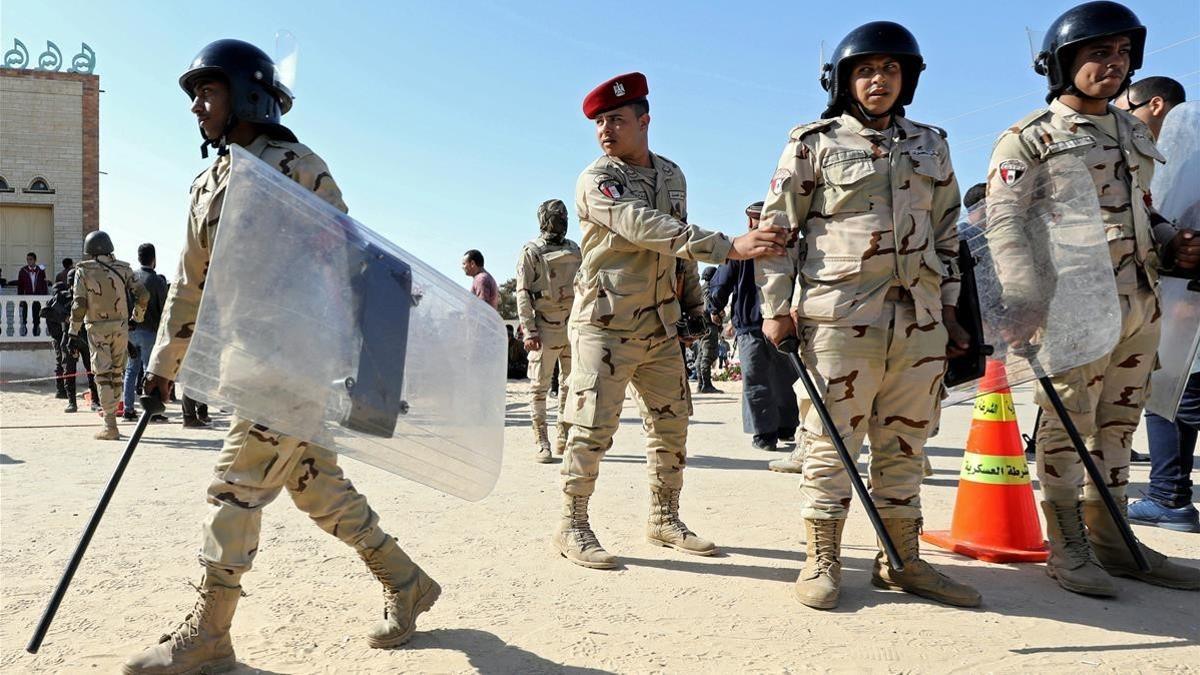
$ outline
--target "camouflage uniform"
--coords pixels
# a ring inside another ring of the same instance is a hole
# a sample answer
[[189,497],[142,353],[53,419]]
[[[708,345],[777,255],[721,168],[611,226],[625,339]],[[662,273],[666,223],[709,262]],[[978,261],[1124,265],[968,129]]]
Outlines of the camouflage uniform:
[[[99,255],[93,259],[83,260],[76,265],[73,281],[73,294],[69,333],[79,335],[82,328],[86,326],[91,359],[91,368],[96,381],[106,429],[101,435],[112,440],[116,438],[116,407],[120,398],[125,367],[127,359],[129,320],[141,321],[149,301],[149,293],[135,277],[129,265],[108,255]],[[136,305],[133,309],[128,307],[127,292],[134,297]]]
[[[721,327],[711,321],[707,313],[702,313],[706,332],[697,342],[697,390],[701,393],[721,393],[712,386],[711,372],[718,355],[718,344]],[[700,291],[703,296],[707,291],[707,280],[702,278]]]
[[[988,177],[988,224],[1003,234],[1023,231],[1018,227],[1003,227],[1011,221],[1019,224],[1027,189],[1034,182],[1027,177],[1059,152],[1081,155],[1095,183],[1115,277],[1122,316],[1119,342],[1108,355],[1050,378],[1118,505],[1125,509],[1132,439],[1148,396],[1162,324],[1157,289],[1159,260],[1177,230],[1153,210],[1149,188],[1157,161],[1163,161],[1146,126],[1134,116],[1110,105],[1106,117],[1085,116],[1056,99],[1045,109],[1037,110],[1000,135],[992,154]],[[1041,390],[1035,396],[1044,413],[1036,433],[1036,457],[1051,550],[1047,571],[1071,591],[1107,596],[1116,593],[1104,572],[1134,577],[1173,588],[1200,589],[1200,572],[1171,562],[1155,551],[1143,547],[1152,571],[1139,572],[1102,504],[1098,487],[1092,484],[1064,427]],[[1027,278],[1036,267],[1021,258],[1031,246],[1006,246],[999,240],[991,246],[998,270],[1007,270],[1005,289],[1038,288],[1038,281]]]
[[526,339],[537,338],[541,341],[541,349],[528,353],[528,375],[531,386],[531,417],[536,443],[541,447],[549,447],[546,425],[546,401],[556,364],[560,364],[560,375],[563,385],[559,387],[557,446],[557,454],[564,452],[569,425],[563,420],[563,412],[569,391],[568,380],[571,370],[571,354],[567,334],[567,322],[574,296],[573,283],[581,261],[581,254],[577,244],[567,238],[554,244],[545,234],[525,245],[517,265],[516,296],[518,315]]
[[[286,487],[294,503],[326,531],[353,547],[369,562],[374,552],[389,551],[400,587],[411,589],[429,581],[378,525],[378,518],[365,499],[343,475],[334,452],[296,438],[278,434],[248,419],[234,418],[216,462],[214,478],[208,489],[209,512],[205,522],[200,562],[206,567],[206,578],[226,587],[237,587],[241,575],[251,568],[259,543],[262,509]],[[197,177],[191,188],[189,225],[175,282],[171,285],[148,369],[151,374],[171,380],[176,377],[193,332],[230,170],[230,155],[223,155]],[[262,134],[245,149],[309,189],[343,212],[347,210],[340,193],[323,160],[302,144],[277,140]]]
[[[865,127],[852,116],[847,114],[794,128],[784,150],[763,209],[762,223],[799,227],[801,236],[784,257],[763,258],[755,264],[764,318],[796,312],[804,358],[847,445],[853,453],[867,436],[870,441],[870,483],[873,500],[884,518],[919,518],[919,490],[923,472],[923,447],[936,419],[946,358],[947,333],[942,323],[942,306],[956,304],[959,286],[956,269],[959,192],[943,132],[896,116],[893,128],[882,132]],[[851,499],[851,482],[810,401],[801,401],[804,480],[801,489],[805,519],[844,519]]]
[[[709,555],[716,549],[693,534],[678,519],[678,499],[685,462],[690,397],[676,326],[682,311],[675,291],[677,258],[718,263],[725,261],[733,242],[722,234],[687,224],[686,182],[680,167],[665,158],[651,154],[653,168],[632,166],[610,156],[600,157],[578,177],[575,206],[581,222],[583,261],[577,279],[569,332],[574,361],[565,419],[573,425],[562,470],[566,507],[557,541],[560,552],[581,565],[579,550],[600,549],[603,562],[592,566],[610,567],[615,563],[596,543],[586,519],[586,502],[593,492],[602,457],[612,444],[629,383],[638,392],[646,421],[648,468],[652,493],[651,542]],[[703,306],[697,282],[692,305]]]

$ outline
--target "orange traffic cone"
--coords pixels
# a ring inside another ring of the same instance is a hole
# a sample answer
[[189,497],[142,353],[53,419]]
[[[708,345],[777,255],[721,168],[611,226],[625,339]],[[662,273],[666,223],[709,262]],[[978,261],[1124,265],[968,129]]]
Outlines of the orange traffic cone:
[[1015,411],[1003,363],[996,360],[988,360],[986,372],[980,387],[980,391],[993,391],[975,398],[973,421],[965,448],[951,531],[927,531],[921,536],[924,540],[937,546],[989,562],[1042,562],[1048,558],[1034,500],[1029,471],[1017,425]]

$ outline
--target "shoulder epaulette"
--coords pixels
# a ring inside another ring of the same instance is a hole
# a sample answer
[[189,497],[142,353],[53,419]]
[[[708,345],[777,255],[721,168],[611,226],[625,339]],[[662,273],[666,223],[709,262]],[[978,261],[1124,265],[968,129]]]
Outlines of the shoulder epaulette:
[[822,119],[817,121],[799,125],[793,128],[789,134],[789,137],[794,140],[799,140],[804,136],[814,132],[823,130],[831,126],[837,121],[835,118]]
[[1030,126],[1035,122],[1047,115],[1051,110],[1048,108],[1041,108],[1036,110],[1020,120],[1014,125],[1006,131],[1010,131],[1015,133],[1019,133]]
[[926,128],[932,130],[938,134],[944,139],[948,138],[948,133],[943,129],[937,126],[930,124],[908,120],[915,126]]

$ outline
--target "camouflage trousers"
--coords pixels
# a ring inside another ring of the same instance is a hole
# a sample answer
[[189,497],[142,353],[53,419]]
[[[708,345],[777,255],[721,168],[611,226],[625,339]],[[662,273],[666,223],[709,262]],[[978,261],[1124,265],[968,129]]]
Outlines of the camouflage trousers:
[[570,333],[574,365],[564,418],[572,425],[561,471],[564,493],[573,496],[588,496],[593,494],[601,460],[613,443],[613,437],[618,428],[628,385],[634,387],[646,434],[649,481],[652,488],[682,489],[685,462],[688,421],[691,415],[690,394],[679,343],[675,337],[633,338],[611,336],[598,328],[571,326]]
[[[1110,488],[1122,495],[1128,483],[1130,454],[1133,435],[1139,424],[1143,407],[1149,396],[1149,379],[1156,362],[1156,354],[1162,326],[1157,298],[1150,289],[1140,288],[1132,294],[1119,296],[1122,313],[1121,336],[1111,354],[1052,378],[1053,385]],[[1037,472],[1043,494],[1050,500],[1079,500],[1079,490],[1083,486],[1083,500],[1101,499],[1095,487],[1088,479],[1080,459],[1061,422],[1039,389],[1035,399],[1042,408],[1041,424],[1036,431]]]
[[387,535],[378,527],[378,516],[370,507],[365,496],[357,492],[338,465],[336,452],[278,433],[236,417],[226,437],[214,469],[214,478],[208,489],[209,511],[204,523],[201,563],[227,585],[236,586],[241,575],[250,569],[259,547],[262,511],[285,487],[296,506],[306,513],[320,528],[359,550],[380,546]]
[[558,409],[558,422],[561,427],[566,424],[562,417],[569,390],[569,376],[571,372],[571,351],[566,333],[542,331],[540,335],[542,342],[542,349],[528,353],[528,362],[527,373],[531,386],[531,420],[536,442],[546,439],[547,409],[547,398],[554,372],[556,362],[560,367],[560,379]]
[[97,386],[99,397],[99,404],[103,410],[106,420],[115,419],[117,404],[122,397],[124,372],[128,358],[128,325],[124,322],[103,322],[87,325],[87,337],[91,358],[91,367]]
[[[801,328],[802,356],[849,451],[857,457],[865,437],[869,442],[869,486],[872,499],[884,518],[914,518],[920,516],[920,485],[925,472],[924,446],[937,418],[946,361],[947,330],[940,323],[918,325],[911,302],[888,300],[875,324],[859,326],[806,325]],[[803,457],[802,516],[807,519],[845,519],[852,497],[851,481],[810,399],[800,397]]]
[[697,371],[709,374],[718,357],[720,331],[720,327],[706,319],[705,321],[706,333],[697,340]]

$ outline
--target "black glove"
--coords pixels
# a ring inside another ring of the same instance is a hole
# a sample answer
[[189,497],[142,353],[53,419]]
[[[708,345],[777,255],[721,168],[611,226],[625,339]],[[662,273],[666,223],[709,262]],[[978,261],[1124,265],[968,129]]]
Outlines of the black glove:
[[78,335],[68,333],[64,333],[61,344],[62,350],[72,353],[78,353],[84,349],[87,345],[83,338]]

